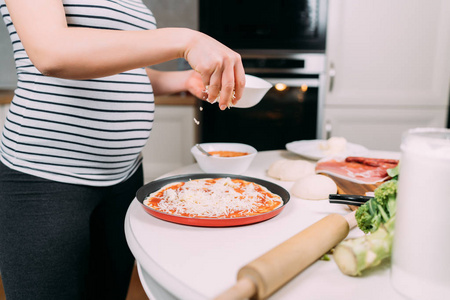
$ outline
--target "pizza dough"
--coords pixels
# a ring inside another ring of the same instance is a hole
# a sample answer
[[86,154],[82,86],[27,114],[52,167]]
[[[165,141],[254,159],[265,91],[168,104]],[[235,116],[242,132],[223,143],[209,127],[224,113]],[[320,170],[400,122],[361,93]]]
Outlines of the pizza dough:
[[319,200],[328,199],[330,194],[337,194],[337,186],[334,181],[330,178],[326,176],[322,175],[311,175],[300,179],[295,182],[293,186],[291,191],[293,195],[300,198],[308,200]]
[[282,159],[274,162],[269,168],[267,173],[271,177],[284,181],[295,181],[306,176],[310,175],[315,174],[315,165],[312,163],[305,160],[294,160]]

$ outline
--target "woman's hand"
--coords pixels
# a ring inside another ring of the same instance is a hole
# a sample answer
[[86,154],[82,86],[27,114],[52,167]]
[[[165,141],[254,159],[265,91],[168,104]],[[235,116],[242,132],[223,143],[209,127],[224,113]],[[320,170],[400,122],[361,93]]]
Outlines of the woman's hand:
[[193,70],[189,70],[191,71],[186,71],[188,75],[185,82],[185,90],[187,91],[196,97],[203,100],[207,100],[208,99],[208,95],[206,92],[206,88],[203,82],[201,75],[197,72]]
[[245,74],[240,55],[209,36],[199,32],[194,31],[188,43],[184,52],[184,57],[189,63],[194,70],[200,74],[204,86],[208,86],[208,102],[214,102],[220,94],[219,103],[219,107],[223,110],[227,108],[231,102],[234,104],[241,98],[245,84]]
[[[205,101],[214,102],[214,100],[208,100],[208,94],[201,75],[197,72],[193,70],[181,71],[160,71],[149,68],[147,68],[147,73],[152,83],[153,91],[155,96],[171,94],[187,91],[196,97]],[[239,99],[234,98],[231,104],[236,104]]]

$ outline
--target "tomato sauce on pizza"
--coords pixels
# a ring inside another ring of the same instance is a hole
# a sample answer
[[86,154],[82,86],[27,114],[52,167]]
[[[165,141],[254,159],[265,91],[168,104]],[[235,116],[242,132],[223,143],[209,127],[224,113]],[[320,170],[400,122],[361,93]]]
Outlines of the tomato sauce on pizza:
[[144,205],[158,211],[178,216],[198,218],[235,218],[253,216],[269,212],[274,210],[283,205],[283,201],[280,196],[271,192],[266,188],[258,184],[240,179],[222,178],[208,178],[179,182],[171,183],[152,193],[144,200]]

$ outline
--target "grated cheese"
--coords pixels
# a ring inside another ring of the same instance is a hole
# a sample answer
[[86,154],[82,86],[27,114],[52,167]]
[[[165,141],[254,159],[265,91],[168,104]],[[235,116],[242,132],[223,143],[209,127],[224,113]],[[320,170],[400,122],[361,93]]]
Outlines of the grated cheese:
[[[162,212],[183,216],[198,217],[219,218],[242,217],[267,212],[269,206],[269,211],[275,209],[283,204],[281,197],[268,191],[265,187],[249,182],[227,178],[223,178],[213,179],[209,178],[205,179],[191,180],[184,183],[172,183],[149,195],[144,202],[144,204]],[[155,206],[155,198],[159,202]]]
[[201,123],[194,117],[193,119],[196,125],[199,125]]

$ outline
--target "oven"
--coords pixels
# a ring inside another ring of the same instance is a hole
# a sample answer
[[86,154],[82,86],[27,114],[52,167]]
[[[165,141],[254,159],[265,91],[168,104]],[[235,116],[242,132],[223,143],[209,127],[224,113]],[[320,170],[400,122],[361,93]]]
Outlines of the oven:
[[241,54],[246,73],[260,77],[272,83],[273,86],[256,106],[249,108],[231,108],[221,112],[217,105],[200,102],[199,127],[199,142],[237,142],[249,144],[261,151],[267,150],[284,149],[286,144],[293,141],[320,138],[322,132],[326,62],[325,49],[327,0],[282,0],[278,1],[236,0],[199,0],[199,27],[201,31],[217,39]]
[[199,0],[199,30],[213,37],[233,49],[270,49],[285,50],[290,49],[298,51],[324,51],[326,39],[327,0],[278,0],[274,1],[256,0]]

